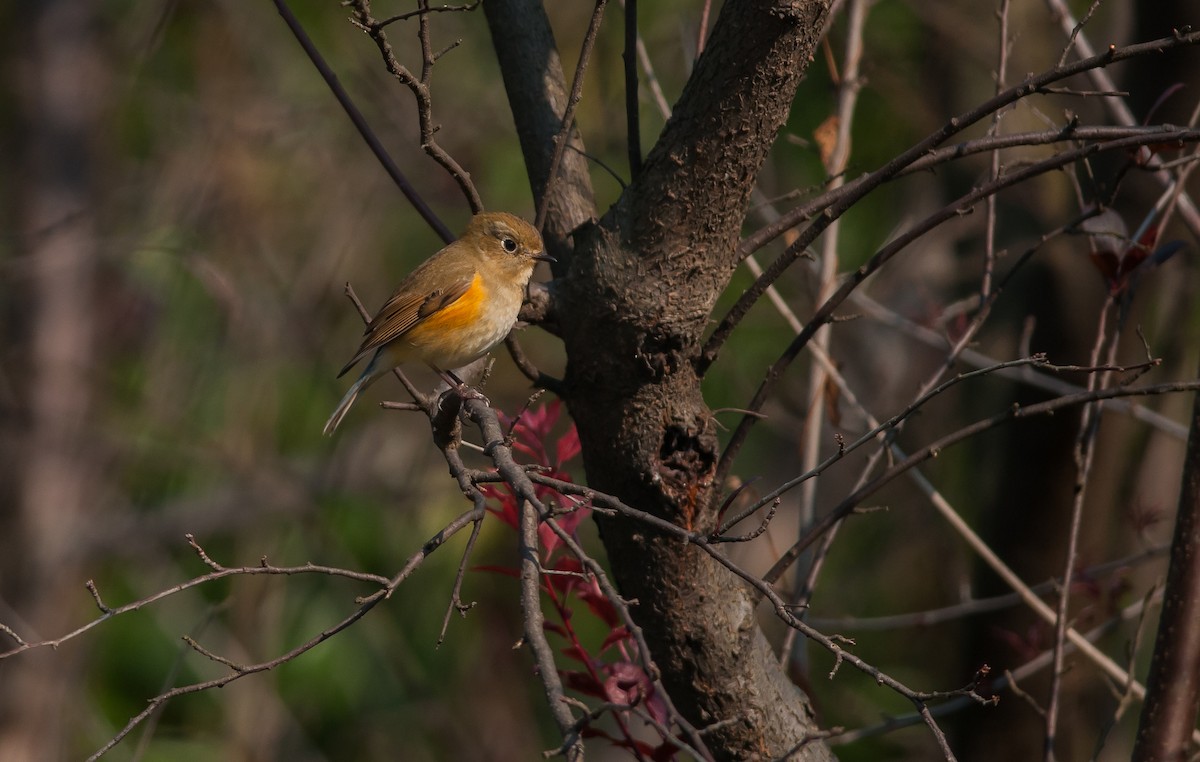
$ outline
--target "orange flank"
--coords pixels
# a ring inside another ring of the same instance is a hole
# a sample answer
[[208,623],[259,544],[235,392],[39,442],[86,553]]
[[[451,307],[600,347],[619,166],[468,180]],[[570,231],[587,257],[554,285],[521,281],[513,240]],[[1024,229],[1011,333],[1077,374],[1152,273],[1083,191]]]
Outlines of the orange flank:
[[342,370],[340,377],[365,358],[366,364],[325,424],[324,433],[332,434],[360,393],[378,378],[405,362],[420,361],[431,368],[462,397],[464,384],[452,372],[483,356],[506,337],[517,321],[528,283],[537,261],[549,261],[537,229],[518,217],[500,212],[475,214],[462,236],[442,249],[411,272],[368,324],[358,350]]
[[418,346],[429,346],[443,343],[449,338],[459,336],[463,330],[475,327],[483,313],[488,293],[480,274],[476,273],[475,277],[465,293],[452,303],[440,309],[421,320],[404,336],[405,342]]

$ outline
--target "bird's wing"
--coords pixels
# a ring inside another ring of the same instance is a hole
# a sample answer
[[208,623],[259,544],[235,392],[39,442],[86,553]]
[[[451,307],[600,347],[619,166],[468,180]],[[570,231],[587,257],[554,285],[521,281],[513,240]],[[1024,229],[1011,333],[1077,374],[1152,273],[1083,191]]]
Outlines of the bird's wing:
[[427,292],[419,291],[411,292],[403,288],[390,298],[366,327],[363,343],[354,356],[339,373],[339,377],[365,357],[384,345],[402,336],[423,320],[452,304],[465,295],[473,282],[473,277],[462,277],[447,286]]

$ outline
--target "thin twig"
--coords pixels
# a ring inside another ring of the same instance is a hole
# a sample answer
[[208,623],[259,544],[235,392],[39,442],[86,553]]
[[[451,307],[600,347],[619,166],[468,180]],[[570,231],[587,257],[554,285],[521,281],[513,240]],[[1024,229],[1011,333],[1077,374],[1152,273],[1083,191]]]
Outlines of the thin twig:
[[[918,713],[891,717],[876,725],[850,731],[830,739],[833,744],[840,745],[851,743],[921,723],[923,719]],[[1051,651],[1047,650],[1013,670],[1007,670],[989,686],[989,691],[998,692],[1008,690],[1017,695],[1020,690],[1014,681],[1029,677],[1049,666],[1052,661]],[[1124,609],[1115,617],[1080,636],[1089,645],[1110,633],[1123,622],[1141,615],[1148,601],[1142,600]],[[933,716],[940,717],[977,705],[975,701],[967,697],[957,697],[930,709]],[[1076,648],[1073,641],[1071,647]]]
[[556,377],[543,373],[524,352],[515,335],[516,331],[511,331],[505,339],[505,345],[519,371],[537,387],[551,392],[560,397],[564,395],[564,384],[562,380]]
[[642,154],[640,134],[637,47],[639,39],[637,17],[637,0],[624,0],[624,49],[622,53],[624,68],[627,149],[630,173],[630,182],[635,181],[640,173],[642,165]]
[[611,602],[637,647],[638,656],[643,668],[653,683],[670,716],[691,743],[686,743],[674,738],[667,728],[655,723],[666,739],[686,750],[698,759],[709,760],[713,758],[700,733],[676,709],[661,679],[661,672],[653,660],[643,630],[634,621],[627,602],[621,597],[602,567],[596,560],[586,553],[573,536],[565,530],[553,518],[547,518],[545,522],[569,551],[576,557],[595,581],[607,599]]
[[[101,616],[57,638],[34,641],[26,641],[19,638],[6,627],[5,632],[11,635],[18,643],[15,647],[0,653],[0,660],[31,650],[49,647],[54,649],[117,616],[136,611],[187,590],[221,579],[238,576],[317,574],[340,577],[383,586],[388,585],[388,579],[374,574],[327,566],[311,564],[289,567],[277,567],[263,561],[257,566],[224,567],[167,588],[151,595],[123,605],[114,607],[103,606]],[[93,584],[87,589],[94,590]],[[94,600],[98,594],[92,593]]]
[[768,504],[805,481],[816,477],[833,465],[884,434],[893,431],[918,410],[930,401],[960,383],[992,373],[998,373],[1006,368],[1040,364],[1045,359],[1041,354],[1035,356],[1002,363],[986,368],[959,374],[944,381],[915,399],[901,411],[885,421],[878,423],[850,444],[843,447],[810,470],[786,481],[743,510],[744,514],[751,513]]
[[708,34],[709,21],[711,10],[712,0],[703,0],[700,20],[697,31],[696,50],[697,59],[703,52]]
[[[218,678],[177,687],[151,698],[145,709],[130,719],[121,730],[89,758],[87,762],[93,762],[116,746],[134,729],[149,717],[162,705],[174,698],[225,686],[246,676],[267,671],[293,660],[351,626],[392,594],[397,587],[415,571],[428,556],[471,521],[473,510],[461,515],[427,541],[390,580],[384,579],[384,585],[371,595],[358,599],[358,608],[338,623],[324,630],[304,643],[270,660],[242,666]],[[272,573],[277,574],[305,573],[319,570],[323,573],[332,573],[325,567],[309,566],[287,569],[268,566],[228,568],[161,592],[119,609],[114,609],[114,614],[137,608],[204,581],[234,574]],[[362,578],[378,576],[336,569],[339,576]],[[58,640],[60,642],[76,635],[78,631]],[[44,645],[57,645],[48,640]]]
[[[865,294],[857,291],[851,298],[856,308],[865,312],[873,319],[902,333],[929,347],[940,350],[946,348],[947,342],[944,334],[906,318]],[[1084,390],[1081,386],[1051,375],[1037,368],[1025,367],[997,371],[998,376],[1058,395],[1075,393]],[[1176,439],[1185,440],[1187,435],[1187,428],[1158,412],[1131,401],[1118,399],[1111,401],[1107,410],[1125,412],[1132,417]],[[959,358],[962,363],[977,368],[993,366],[1001,362],[969,346],[960,353]]]
[[[980,286],[980,300],[985,302],[990,292],[996,257],[996,244],[997,202],[995,196],[989,196],[986,205],[985,246],[983,270]],[[1009,0],[1002,0],[997,15],[999,20],[997,66],[995,74],[997,94],[1005,89],[1008,56],[1010,43],[1008,30],[1009,12]],[[998,148],[990,153],[990,179],[995,180],[1001,174],[1000,152]],[[992,116],[992,121],[988,131],[988,136],[999,135],[1004,109],[997,109]]]
[[[1093,57],[1093,48],[1083,30],[1083,24],[1076,20],[1064,0],[1044,0],[1054,18],[1058,19],[1062,29],[1069,39],[1068,47],[1074,47],[1085,60]],[[1105,97],[1101,101],[1115,121],[1124,126],[1132,126],[1139,123],[1123,97]],[[1180,198],[1180,210],[1183,220],[1194,238],[1200,238],[1200,210],[1189,195],[1183,194]],[[1172,181],[1169,173],[1162,171],[1160,159],[1147,147],[1141,147],[1137,155],[1137,161],[1153,170],[1155,179],[1165,187],[1169,187]],[[1098,90],[1115,92],[1119,90],[1107,72],[1102,68],[1089,68],[1088,75]],[[1190,35],[1176,29],[1174,39],[1186,39]]]
[[863,501],[899,475],[932,458],[948,447],[1007,422],[1039,415],[1048,415],[1063,409],[1096,401],[1128,396],[1155,395],[1200,390],[1200,379],[1134,387],[1114,387],[1069,395],[1025,406],[1015,404],[1007,410],[962,428],[937,440],[905,458],[862,487],[851,493],[811,528],[800,541],[784,552],[764,578],[769,583],[774,583],[801,552],[834,524],[847,516]]
[[[922,702],[955,694],[955,692],[919,692],[913,690],[841,647],[837,638],[824,635],[797,618],[788,604],[771,587],[771,572],[762,578],[746,572],[720,552],[707,536],[675,525],[663,519],[625,504],[617,498],[584,487],[533,472],[528,478],[562,493],[580,495],[600,506],[607,507],[665,533],[696,545],[716,561],[749,584],[771,603],[777,617],[836,656],[839,662],[844,661],[915,702]],[[885,476],[889,479],[911,468],[944,447],[1012,419],[1053,413],[1066,407],[1101,399],[1139,394],[1157,394],[1200,389],[1200,379],[1142,387],[1105,389],[1057,399],[1025,407],[1015,407],[1008,412],[977,423],[898,463]],[[1068,631],[1068,639],[1087,652],[1089,657],[1107,673],[1124,681],[1129,678],[1125,671],[1088,643],[1073,629]],[[1014,587],[1028,590],[975,536],[977,552],[985,553]],[[883,477],[853,493],[843,505],[850,504],[850,510],[868,493],[879,487]],[[1053,620],[1054,613],[1031,593],[1026,601],[1040,616]],[[818,533],[837,519],[827,519],[817,525]],[[1135,684],[1134,691],[1144,696],[1144,689]],[[962,527],[965,534],[974,536],[969,529]],[[983,697],[976,697],[979,702],[990,701]],[[843,506],[839,506],[834,513],[840,513]]]
[[[804,329],[769,368],[747,408],[754,411],[761,410],[781,376],[819,328],[832,320],[833,313],[859,285],[900,251],[930,230],[972,208],[975,203],[1005,188],[1021,184],[1033,177],[1067,165],[1087,156],[1102,152],[1121,150],[1141,144],[1142,138],[1133,138],[1096,145],[1091,145],[1064,152],[1003,176],[992,182],[985,183],[917,223],[878,251],[870,260],[848,276],[839,289],[819,307]],[[719,462],[715,478],[718,483],[723,480],[757,419],[751,416],[744,416],[728,442]],[[1195,132],[1193,139],[1200,140],[1200,132]],[[697,362],[704,367],[702,359]]]
[[[1044,760],[1054,762],[1058,713],[1060,702],[1072,580],[1075,566],[1087,487],[1094,459],[1096,438],[1098,433],[1103,405],[1098,401],[1084,406],[1073,448],[1073,459],[1076,470],[1063,573],[1056,615],[1050,690],[1045,714]],[[1108,336],[1107,316],[1115,304],[1113,299],[1107,299],[1104,304],[1099,316],[1090,364],[1097,365],[1107,345],[1109,350],[1110,364],[1118,345],[1118,335]],[[1105,371],[1100,374],[1088,376],[1088,390],[1103,386],[1111,375],[1111,371]]]
[[[848,19],[843,67],[838,82],[837,102],[833,117],[836,129],[832,145],[823,149],[825,174],[832,177],[831,190],[844,185],[844,170],[850,158],[852,129],[858,97],[862,84],[859,72],[863,50],[863,32],[869,7],[867,0],[849,0],[847,13]],[[831,381],[824,365],[818,362],[812,364],[809,369],[807,411],[800,437],[801,471],[809,471],[817,464],[821,453],[821,437],[825,422],[826,388]],[[839,263],[840,220],[835,220],[826,229],[822,244],[817,277],[816,303],[824,303],[834,293]],[[803,532],[814,520],[816,508],[817,480],[808,480],[801,485],[798,515],[798,531]],[[831,328],[825,327],[814,335],[811,346],[814,352],[828,354],[831,338]],[[794,588],[799,595],[806,588],[801,582],[805,573],[804,564],[797,565],[797,583]],[[833,536],[831,532],[822,548],[827,551]],[[814,559],[813,566],[820,565],[820,559]],[[789,631],[789,639],[794,638],[794,631]]]
[[454,235],[426,203],[396,164],[314,44],[292,12],[285,0],[273,0],[280,15],[374,155],[411,205],[440,237],[447,243],[454,241]]
[[565,743],[567,760],[580,760],[583,756],[582,740],[574,728],[576,719],[564,701],[565,693],[543,625],[544,617],[541,607],[539,582],[541,568],[538,555],[538,524],[547,511],[537,495],[530,476],[513,458],[498,420],[488,404],[481,399],[470,399],[463,403],[465,412],[483,436],[485,453],[493,460],[500,474],[518,499],[521,597],[524,625],[524,643],[529,646],[553,716]]
[[453,6],[425,6],[416,10],[395,15],[377,23],[381,27],[385,27],[394,23],[406,20],[413,17],[435,13],[450,12],[469,12],[473,11],[480,6],[483,0],[474,0],[476,1],[468,4]]
[[[411,92],[417,105],[418,119],[422,146],[427,155],[444,168],[456,182],[473,212],[483,211],[484,206],[468,172],[434,139],[438,126],[433,120],[429,81],[435,57],[432,51],[428,23],[428,13],[419,13],[419,34],[422,50],[422,72],[419,78],[398,61],[387,37],[383,24],[372,16],[370,0],[349,0],[353,22],[370,37],[378,49],[388,72]],[[422,10],[428,10],[427,1],[420,4]],[[451,234],[447,241],[454,239]]]
[[466,570],[470,557],[480,533],[486,511],[477,511],[479,519],[475,520],[460,560],[451,592],[450,600],[447,606],[436,643],[437,648],[444,643],[451,616],[456,611],[464,617],[475,604],[464,604],[461,599],[461,592]]
[[[984,598],[973,599],[938,608],[899,614],[868,617],[847,616],[832,618],[811,617],[809,621],[813,626],[823,630],[846,631],[884,631],[909,628],[925,628],[946,622],[1002,610],[1018,605],[1025,599],[1016,592]],[[1159,545],[1129,556],[1082,569],[1077,572],[1079,576],[1092,580],[1114,572],[1121,571],[1146,563],[1159,560],[1167,555],[1168,546]],[[1061,589],[1062,582],[1057,577],[1038,584],[1029,586],[1029,590],[1036,595],[1047,595]]]
[[585,72],[599,31],[607,0],[596,0],[589,26],[582,43],[570,94],[567,101],[559,131],[554,137],[553,153],[547,176],[546,182],[535,220],[534,225],[540,232],[544,228],[554,185],[557,179],[564,152],[574,125],[575,110],[581,98]]
[[[933,170],[954,160],[996,150],[1067,142],[1080,143],[1087,141],[1103,142],[1138,135],[1162,135],[1164,140],[1150,140],[1147,144],[1172,143],[1180,128],[1172,125],[1130,126],[1080,126],[1073,120],[1058,128],[1039,131],[1003,134],[967,140],[927,152],[884,182],[889,182],[915,173]],[[828,190],[781,215],[777,215],[772,221],[743,239],[739,245],[739,252],[742,258],[758,250],[799,224],[813,219],[827,208],[849,194],[857,192],[864,183],[873,179],[873,175],[863,175],[834,190]]]
[[[822,213],[739,299],[717,326],[696,361],[698,370],[702,373],[712,364],[728,336],[770,284],[782,274],[832,221],[840,216],[860,199],[903,170],[924,154],[995,111],[1036,92],[1041,88],[1078,74],[1126,60],[1200,42],[1200,32],[1188,33],[1123,47],[1114,46],[1104,53],[1032,76],[970,110],[950,119],[940,128],[872,173],[835,201],[823,207]],[[1124,147],[1134,147],[1142,144],[1134,143]],[[1076,158],[1083,158],[1090,154],[1084,153]],[[796,224],[794,220],[784,230]]]

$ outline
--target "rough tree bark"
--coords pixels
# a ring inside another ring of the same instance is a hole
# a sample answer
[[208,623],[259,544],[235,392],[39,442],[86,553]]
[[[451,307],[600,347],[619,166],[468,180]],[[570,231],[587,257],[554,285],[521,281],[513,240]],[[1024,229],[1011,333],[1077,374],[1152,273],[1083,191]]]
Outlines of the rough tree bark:
[[[500,64],[500,68],[535,198],[541,201],[548,187],[553,140],[560,130],[569,95],[550,23],[541,4],[527,0],[491,0],[483,6]],[[579,225],[595,215],[595,203],[582,141],[573,127],[568,136],[568,149],[563,154],[558,178],[552,192],[543,236],[550,254],[559,260],[558,272],[563,272],[570,255],[569,234]]]
[[[568,270],[556,281],[554,317],[569,356],[563,393],[578,427],[589,485],[680,525],[702,530],[713,528],[720,488],[712,482],[719,449],[714,425],[694,365],[712,308],[738,262],[736,247],[749,194],[768,152],[788,114],[799,81],[811,58],[829,3],[816,0],[729,0],[723,7],[707,45],[642,170],[604,217],[576,228]],[[603,539],[623,595],[638,601],[633,613],[645,631],[665,684],[681,711],[700,727],[731,719],[705,738],[715,753],[727,759],[775,758],[788,752],[817,730],[807,698],[786,678],[755,620],[755,598],[742,583],[697,549],[647,530],[643,525],[614,518],[600,520]],[[548,89],[535,67],[522,76],[506,69],[514,59],[512,29],[521,17],[543,14],[537,2],[506,0],[484,4],[522,135],[538,130],[530,123],[546,110],[529,106],[529,93]],[[550,145],[524,145],[536,195],[543,185]],[[824,743],[806,743],[797,758],[832,759]],[[566,193],[577,193],[578,183],[568,179]],[[541,44],[553,47],[546,28]]]

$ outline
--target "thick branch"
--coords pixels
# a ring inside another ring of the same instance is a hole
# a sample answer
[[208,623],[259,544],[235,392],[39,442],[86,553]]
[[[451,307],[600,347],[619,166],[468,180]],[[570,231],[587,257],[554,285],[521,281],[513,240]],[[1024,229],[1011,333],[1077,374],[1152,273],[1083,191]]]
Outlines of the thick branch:
[[[565,395],[578,426],[589,484],[674,525],[705,533],[716,526],[713,476],[717,453],[716,431],[692,365],[713,306],[738,261],[737,246],[746,203],[763,161],[790,109],[795,88],[808,63],[828,4],[813,1],[794,3],[729,0],[669,120],[633,182],[603,220],[577,230],[570,274],[557,285],[562,296],[558,318],[568,356]],[[663,681],[681,712],[699,727],[722,723],[705,737],[716,758],[779,757],[817,729],[805,696],[786,679],[756,623],[752,596],[708,552],[621,516],[598,520],[622,595],[640,601],[633,611],[663,672]],[[829,759],[824,742],[814,741],[797,754],[802,759]]]
[[1147,696],[1142,712],[1133,759],[1137,762],[1184,759],[1188,756],[1190,740],[1200,706],[1200,602],[1200,394],[1195,399],[1179,504],[1159,628],[1147,682]]
[[[559,133],[568,100],[568,91],[553,33],[541,2],[537,0],[488,0],[484,8],[530,180],[535,202],[540,209],[548,183],[554,148],[554,138]],[[577,130],[571,128],[549,202],[543,235],[549,253],[559,260],[559,267],[563,272],[570,254],[569,234],[579,225],[595,216],[595,204],[582,143]]]
[[678,257],[679,263],[710,260],[705,268],[724,281],[727,269],[736,265],[736,243],[749,193],[779,129],[788,116],[793,95],[814,48],[828,4],[820,2],[764,2],[758,0],[725,3],[708,42],[658,140],[644,162],[643,171],[622,201],[643,251],[650,245],[671,256],[690,249],[691,257]]

